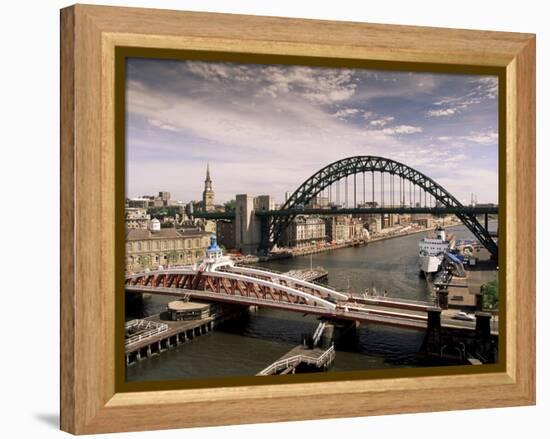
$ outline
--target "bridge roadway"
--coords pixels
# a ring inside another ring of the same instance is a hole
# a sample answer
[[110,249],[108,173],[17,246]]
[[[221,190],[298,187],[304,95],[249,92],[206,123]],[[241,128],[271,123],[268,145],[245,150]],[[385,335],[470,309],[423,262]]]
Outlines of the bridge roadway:
[[[208,256],[199,265],[176,267],[139,273],[127,273],[125,284],[126,291],[132,293],[148,293],[182,298],[187,297],[209,301],[218,301],[251,306],[267,307],[315,315],[329,319],[377,323],[425,330],[427,326],[427,310],[434,305],[430,303],[403,299],[374,296],[359,296],[337,291],[331,287],[293,277],[286,273],[281,273],[262,269],[236,265],[218,249],[215,256]],[[475,322],[457,320],[444,313],[441,318],[442,325],[475,330]]]
[[208,301],[219,301],[244,305],[266,307],[321,316],[326,318],[376,323],[424,330],[427,326],[427,315],[418,311],[405,311],[401,312],[394,309],[386,309],[382,307],[368,306],[350,302],[333,310],[313,305],[282,302],[282,301],[234,295],[220,294],[214,292],[199,290],[135,285],[135,286],[126,285],[126,291],[132,293],[147,293],[181,298],[188,297]]

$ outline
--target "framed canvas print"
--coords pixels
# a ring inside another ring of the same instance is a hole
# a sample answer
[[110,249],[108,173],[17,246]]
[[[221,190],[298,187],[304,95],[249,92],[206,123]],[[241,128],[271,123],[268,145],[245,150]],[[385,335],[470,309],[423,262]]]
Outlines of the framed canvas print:
[[61,267],[61,401],[62,429],[75,434],[534,404],[535,396],[535,37],[528,34],[491,32],[77,5],[61,10]]

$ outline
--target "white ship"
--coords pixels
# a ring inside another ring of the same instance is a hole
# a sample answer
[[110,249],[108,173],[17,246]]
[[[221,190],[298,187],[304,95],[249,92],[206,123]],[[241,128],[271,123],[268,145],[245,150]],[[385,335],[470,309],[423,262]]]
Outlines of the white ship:
[[454,237],[450,236],[448,238],[444,229],[438,227],[433,235],[423,238],[419,243],[419,271],[425,275],[436,273],[439,269],[444,257],[445,252],[451,250],[454,246]]

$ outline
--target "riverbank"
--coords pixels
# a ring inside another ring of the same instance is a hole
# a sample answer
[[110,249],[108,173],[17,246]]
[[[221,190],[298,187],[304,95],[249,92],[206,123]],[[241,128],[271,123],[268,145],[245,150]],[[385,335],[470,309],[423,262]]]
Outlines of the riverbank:
[[298,248],[284,249],[265,256],[258,256],[248,255],[235,260],[242,264],[252,264],[260,262],[266,262],[283,259],[287,259],[301,256],[305,256],[328,252],[335,250],[353,247],[364,246],[370,243],[427,232],[434,231],[437,227],[450,228],[461,224],[459,220],[453,221],[446,224],[441,224],[431,227],[417,227],[410,225],[398,228],[388,229],[383,233],[379,233],[368,239],[357,240],[333,244],[327,243],[324,245],[306,246]]

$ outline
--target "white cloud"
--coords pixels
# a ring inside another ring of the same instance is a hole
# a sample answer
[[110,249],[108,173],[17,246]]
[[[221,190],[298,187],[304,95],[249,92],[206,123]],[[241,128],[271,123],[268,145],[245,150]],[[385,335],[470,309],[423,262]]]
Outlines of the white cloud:
[[366,111],[363,113],[363,117],[368,120],[369,119],[374,116],[375,116],[375,113],[371,111]]
[[285,67],[279,66],[270,66],[263,69],[261,80],[265,84],[259,92],[260,95],[268,95],[274,98],[284,95],[292,94],[294,97],[300,96],[314,103],[327,105],[349,99],[355,92],[357,85],[352,82],[353,71],[349,69],[315,69],[310,67],[298,66]]
[[336,118],[343,120],[347,119],[348,116],[351,116],[356,114],[360,112],[360,110],[356,108],[345,108],[347,109],[342,109],[333,114]]
[[458,107],[454,107],[450,108],[434,110],[429,110],[426,114],[431,117],[445,117],[453,115],[458,111]]
[[464,111],[470,107],[481,103],[487,100],[495,99],[498,95],[498,78],[493,76],[484,76],[468,81],[472,88],[469,92],[463,95],[440,98],[432,103],[435,107],[445,107],[429,110],[426,113],[427,116],[436,118],[453,116]]
[[370,121],[369,124],[372,126],[378,127],[382,127],[395,120],[396,119],[392,116],[386,116],[388,117],[384,117]]
[[493,144],[497,142],[499,137],[497,132],[485,132],[481,133],[473,133],[469,135],[464,136],[460,137],[464,140],[471,142],[483,144]]
[[397,126],[385,128],[381,130],[382,133],[387,135],[404,134],[410,134],[419,133],[423,131],[421,127],[412,126],[408,125],[397,125]]
[[178,130],[175,126],[168,124],[162,122],[156,119],[148,119],[148,123],[152,126],[158,128],[169,131],[178,131]]
[[493,145],[498,142],[499,137],[497,131],[486,131],[484,132],[472,132],[467,135],[457,136],[441,136],[437,137],[437,140],[447,142],[453,142],[453,144],[459,146],[463,146],[467,143],[472,143],[488,145]]
[[229,79],[239,81],[249,81],[253,79],[253,76],[251,75],[247,66],[234,64],[222,63],[200,62],[186,62],[185,64],[188,71],[202,78],[210,81],[219,82]]

